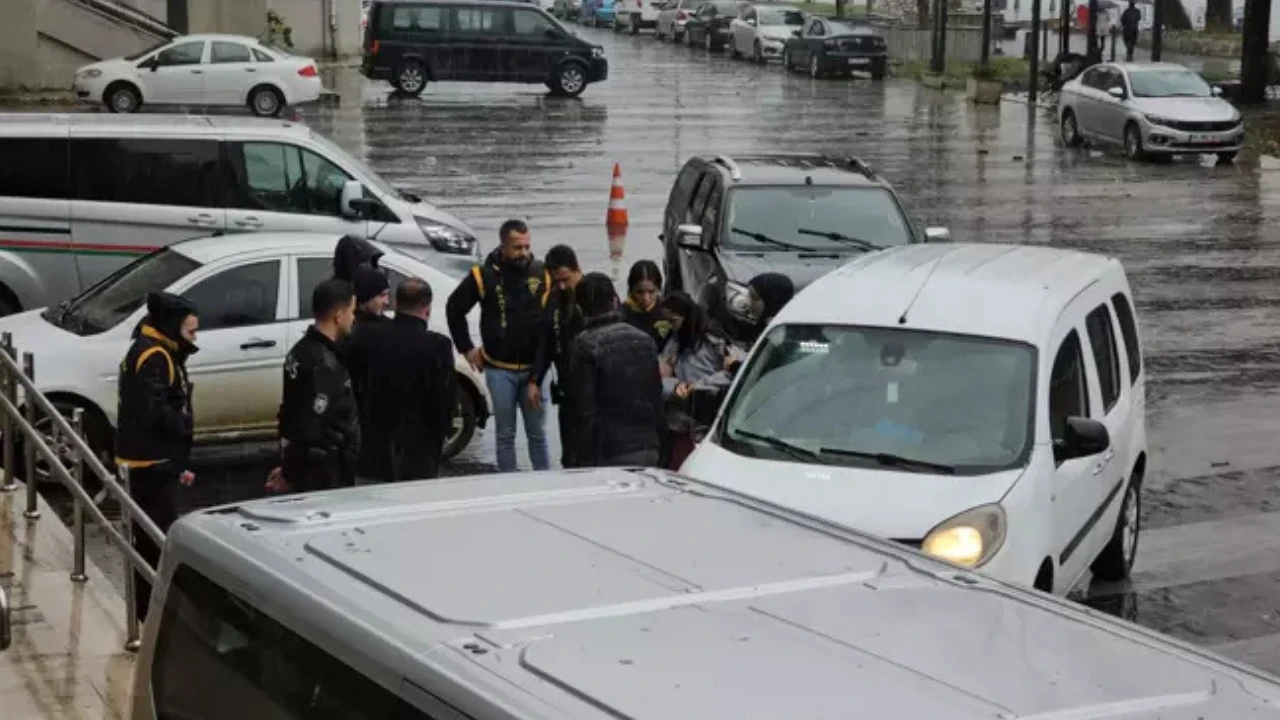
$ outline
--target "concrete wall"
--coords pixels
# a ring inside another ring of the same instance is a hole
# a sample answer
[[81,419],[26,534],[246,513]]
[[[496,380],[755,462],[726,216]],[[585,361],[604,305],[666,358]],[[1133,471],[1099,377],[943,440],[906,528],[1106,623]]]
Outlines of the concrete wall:
[[0,23],[0,89],[10,89],[27,88],[40,83],[31,74],[37,62],[37,0],[4,0],[4,21]]
[[188,0],[189,33],[227,33],[258,37],[266,30],[266,14],[269,4],[268,0]]
[[[878,28],[885,38],[888,52],[891,58],[909,61],[928,61],[931,56],[931,31],[905,27],[891,26]],[[977,62],[981,58],[982,36],[981,27],[954,27],[948,29],[946,36],[946,59],[950,62]]]
[[[155,18],[163,22],[167,22],[167,0],[116,0],[122,4],[130,6],[150,15]],[[201,3],[204,0],[194,0]]]
[[0,27],[0,89],[31,90],[69,88],[78,67],[97,60],[134,53],[158,42],[159,37],[71,0],[2,0],[4,17]]
[[[360,29],[360,0],[188,0],[190,31],[194,33],[207,32],[233,33],[258,37],[266,33],[266,12],[273,9],[292,30],[293,52],[322,59],[333,57],[331,42],[336,41],[337,55],[344,57],[359,54],[362,39]],[[330,37],[328,11],[332,4],[335,29]]]

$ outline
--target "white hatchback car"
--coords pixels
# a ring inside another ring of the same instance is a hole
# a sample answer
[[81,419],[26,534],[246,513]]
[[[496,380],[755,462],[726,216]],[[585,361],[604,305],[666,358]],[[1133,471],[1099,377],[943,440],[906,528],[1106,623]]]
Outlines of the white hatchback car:
[[[285,355],[310,324],[310,298],[315,285],[332,275],[332,259],[337,236],[314,233],[260,233],[203,238],[180,242],[141,257],[56,308],[40,309],[0,318],[0,332],[12,333],[17,351],[33,353],[37,387],[69,418],[75,408],[84,408],[88,441],[104,458],[109,456],[116,419],[119,364],[132,340],[132,332],[145,314],[144,299],[149,292],[170,291],[191,299],[200,311],[199,350],[187,363],[193,386],[196,442],[206,444],[272,439],[276,434],[276,417],[282,390],[282,369]],[[486,383],[459,354],[454,363],[460,389],[453,431],[446,442],[445,455],[449,458],[464,449],[491,413]],[[443,305],[458,281],[389,247],[374,243],[385,254],[378,263],[388,274],[392,291],[403,277],[418,276],[433,288],[432,329],[448,335]]]
[[1091,569],[1097,578],[1113,580],[1129,576],[1137,549],[1140,491],[1147,460],[1142,356],[1129,285],[1119,261],[1102,256],[1026,246],[921,244],[893,248],[861,257],[811,284],[784,308],[752,350],[709,434],[682,467],[682,473],[923,549],[926,553],[1003,579],[1064,595]]
[[135,112],[143,105],[188,106],[247,106],[256,116],[278,117],[286,107],[316,101],[323,90],[315,59],[290,55],[278,49],[266,47],[252,37],[232,35],[189,35],[176,38],[158,47],[127,57],[101,61],[80,68],[75,75],[74,90],[79,102],[104,104],[109,111],[121,113]]

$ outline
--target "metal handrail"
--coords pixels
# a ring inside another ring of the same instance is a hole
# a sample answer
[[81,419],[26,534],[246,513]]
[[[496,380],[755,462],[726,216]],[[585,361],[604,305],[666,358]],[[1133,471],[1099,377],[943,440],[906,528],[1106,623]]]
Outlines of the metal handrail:
[[[85,515],[86,511],[121,552],[126,565],[126,650],[137,651],[140,639],[139,626],[134,603],[134,570],[154,586],[157,571],[132,546],[132,526],[135,522],[161,548],[166,536],[143,510],[131,499],[127,467],[120,467],[120,482],[102,463],[84,438],[83,409],[76,408],[70,423],[35,386],[34,356],[29,352],[23,353],[20,367],[10,331],[0,335],[0,426],[3,432],[4,483],[0,487],[0,491],[14,491],[18,487],[13,473],[15,430],[21,431],[25,439],[26,503],[24,518],[39,520],[37,484],[34,475],[36,453],[46,461],[50,473],[71,492],[75,500],[73,524],[74,550],[72,582],[87,581],[85,570]],[[117,529],[83,488],[83,473],[85,468],[95,475],[121,507],[121,527]],[[72,467],[68,469],[37,428],[37,411],[50,423],[51,437],[69,442],[73,451]],[[23,400],[20,407],[17,392],[20,387]]]

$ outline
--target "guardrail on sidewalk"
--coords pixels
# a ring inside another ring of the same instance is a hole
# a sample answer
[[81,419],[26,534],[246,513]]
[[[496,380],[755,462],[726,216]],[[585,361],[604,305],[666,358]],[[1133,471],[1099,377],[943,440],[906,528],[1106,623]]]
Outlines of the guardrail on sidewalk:
[[[86,581],[85,544],[86,514],[103,529],[108,538],[120,551],[125,563],[127,650],[136,651],[140,644],[139,624],[135,604],[135,571],[154,585],[157,571],[132,546],[132,527],[135,522],[161,549],[166,537],[130,497],[128,471],[122,467],[119,481],[93,452],[86,439],[83,428],[83,410],[77,408],[69,422],[35,386],[34,356],[30,352],[23,353],[20,367],[11,332],[5,332],[0,335],[0,427],[4,473],[0,492],[13,492],[19,488],[15,473],[16,436],[20,432],[23,438],[26,505],[24,517],[33,522],[40,518],[35,470],[37,455],[45,461],[50,477],[57,480],[71,492],[75,500],[73,513],[74,567],[70,579],[77,583]],[[121,507],[120,528],[115,527],[85,490],[82,482],[86,471],[94,475]],[[69,445],[73,454],[66,465],[37,426],[41,419],[48,421],[49,437],[58,445]]]

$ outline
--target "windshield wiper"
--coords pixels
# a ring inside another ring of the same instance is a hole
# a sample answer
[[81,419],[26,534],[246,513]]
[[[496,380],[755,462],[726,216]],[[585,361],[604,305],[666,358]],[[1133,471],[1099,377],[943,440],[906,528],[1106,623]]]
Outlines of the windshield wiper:
[[61,326],[66,318],[70,310],[72,299],[69,298],[62,301],[54,310],[51,314],[51,319],[54,325]]
[[950,465],[909,458],[903,456],[887,453],[870,452],[839,448],[821,447],[817,453],[873,460],[883,466],[896,467],[924,471],[930,471],[942,474],[955,474],[955,467]]
[[854,246],[865,251],[877,250],[884,249],[884,247],[859,238],[846,235],[832,231],[823,231],[801,228],[796,232],[805,235],[811,235]]
[[787,249],[805,252],[813,252],[817,249],[785,242],[764,234],[756,232],[744,230],[739,228],[731,228],[732,232],[740,234],[762,243],[769,244]]
[[734,428],[730,433],[762,442],[773,448],[787,453],[799,459],[809,461],[816,461],[820,459],[817,453],[813,451],[770,435]]

